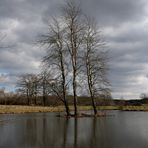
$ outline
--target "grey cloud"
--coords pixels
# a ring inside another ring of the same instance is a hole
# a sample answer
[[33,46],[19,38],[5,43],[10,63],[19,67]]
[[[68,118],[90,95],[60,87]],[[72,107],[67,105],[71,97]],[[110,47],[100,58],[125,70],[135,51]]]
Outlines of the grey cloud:
[[116,26],[117,25],[129,21],[127,22],[137,21],[143,19],[144,14],[146,14],[145,11],[144,7],[145,5],[145,1],[143,0],[136,1],[134,0],[94,0],[90,1],[88,0],[86,1],[81,1],[83,2],[85,11],[92,15],[93,16],[97,16],[98,21],[100,25],[106,25],[104,26],[112,25]]
[[[109,77],[111,81],[113,92],[113,97],[118,98],[122,95],[126,97],[138,98],[140,93],[146,90],[147,85],[146,84],[147,80],[148,68],[148,61],[147,57],[148,53],[147,47],[148,39],[148,31],[147,27],[148,23],[145,22],[146,14],[147,13],[145,8],[148,4],[146,0],[137,0],[139,1],[131,0],[80,0],[81,5],[84,12],[96,18],[99,24],[103,29],[110,53],[111,60],[109,64],[110,68]],[[3,43],[6,45],[16,45],[10,48],[0,48],[0,74],[4,74],[7,73],[7,77],[5,76],[6,81],[0,84],[0,86],[8,86],[9,88],[14,85],[16,80],[16,76],[20,73],[24,73],[31,72],[37,73],[39,70],[38,66],[40,63],[41,59],[44,55],[45,51],[38,46],[39,45],[34,44],[38,36],[45,33],[47,29],[47,23],[52,15],[57,15],[60,9],[60,5],[63,4],[64,0],[60,1],[56,0],[0,0],[0,32],[8,34]]]

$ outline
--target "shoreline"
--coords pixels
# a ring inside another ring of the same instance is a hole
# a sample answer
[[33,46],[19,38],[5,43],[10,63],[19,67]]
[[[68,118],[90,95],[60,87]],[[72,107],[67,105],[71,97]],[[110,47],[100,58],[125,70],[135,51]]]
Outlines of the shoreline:
[[[64,112],[65,110],[64,106],[54,106],[56,107],[50,106],[31,106],[15,105],[0,105],[0,114],[15,114],[32,113],[38,113],[55,112]],[[113,110],[130,111],[148,111],[148,105],[145,105],[141,106],[97,106],[97,109],[100,110]],[[78,110],[81,111],[93,110],[92,106],[78,106]],[[71,112],[72,111],[74,110],[73,106],[69,106]]]
[[[31,113],[39,113],[54,112],[64,112],[65,110],[64,106],[54,106],[56,107],[50,106],[33,106],[17,105],[0,105],[0,114],[16,114]],[[100,110],[118,110],[119,107],[115,106],[98,106],[97,109]],[[81,111],[93,110],[92,106],[78,106],[78,110]],[[72,110],[73,112],[74,108],[73,106],[69,106],[71,112]]]

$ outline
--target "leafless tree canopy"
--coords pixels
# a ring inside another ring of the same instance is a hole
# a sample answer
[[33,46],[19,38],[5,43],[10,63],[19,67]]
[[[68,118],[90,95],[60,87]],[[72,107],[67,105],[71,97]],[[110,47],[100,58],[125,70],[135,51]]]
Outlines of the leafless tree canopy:
[[83,14],[79,5],[78,5],[73,1],[67,1],[61,10],[61,17],[57,18],[53,18],[49,26],[49,30],[47,34],[43,35],[39,42],[47,47],[47,53],[43,60],[47,68],[50,72],[53,83],[50,83],[51,87],[53,91],[63,102],[65,104],[66,110],[69,110],[67,102],[68,102],[66,97],[69,90],[68,88],[72,88],[72,90],[74,101],[74,107],[75,115],[77,115],[77,95],[78,85],[82,88],[86,88],[83,83],[79,84],[80,77],[83,76],[83,80],[87,82],[88,92],[91,98],[95,113],[96,113],[95,97],[101,94],[106,91],[107,93],[109,83],[107,79],[107,53],[104,49],[105,42],[104,42],[100,32],[98,29],[96,24],[94,20],[84,15]]
[[83,70],[84,78],[86,79],[88,88],[88,92],[92,100],[92,104],[94,109],[94,113],[97,114],[95,99],[97,97],[106,91],[107,92],[109,84],[109,83],[106,76],[107,76],[107,53],[105,49],[104,50],[105,44],[105,43],[101,35],[101,32],[98,30],[97,25],[94,20],[88,17],[85,17],[85,33],[83,43],[83,48],[84,54],[82,57],[84,63],[83,66]]
[[[45,46],[47,50],[46,54],[43,58],[43,70],[38,75],[30,74],[24,74],[19,77],[17,85],[20,92],[27,96],[27,98],[34,97],[35,99],[37,95],[43,96],[43,103],[45,106],[48,95],[56,95],[59,99],[64,104],[67,115],[69,116],[70,112],[68,102],[68,94],[73,95],[74,112],[76,116],[78,112],[77,109],[77,102],[78,90],[88,90],[87,93],[92,101],[92,105],[94,109],[94,113],[97,114],[96,103],[95,99],[99,96],[110,95],[109,82],[107,78],[107,74],[108,68],[107,64],[108,60],[108,53],[105,49],[105,43],[101,32],[99,29],[95,20],[83,14],[81,10],[80,5],[77,5],[74,1],[70,0],[65,3],[61,10],[61,17],[53,17],[49,24],[48,29],[46,34],[42,35],[38,43]],[[30,100],[28,98],[28,104],[30,104]]]
[[25,95],[28,99],[28,104],[30,104],[30,98],[35,98],[35,105],[36,103],[36,98],[39,92],[39,87],[38,83],[39,85],[39,80],[37,75],[33,74],[25,74],[21,75],[18,79],[17,84],[18,90],[16,91],[20,92]]

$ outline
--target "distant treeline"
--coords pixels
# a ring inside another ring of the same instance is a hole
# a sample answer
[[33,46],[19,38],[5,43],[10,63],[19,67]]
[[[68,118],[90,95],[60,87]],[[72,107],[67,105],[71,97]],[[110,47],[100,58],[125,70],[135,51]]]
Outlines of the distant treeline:
[[[13,95],[13,96],[0,97],[0,103],[1,105],[35,105],[44,106],[43,98],[42,96],[34,97],[27,98],[26,96]],[[56,106],[63,105],[62,101],[59,101],[58,97],[56,96],[47,96],[45,104],[45,106]],[[114,104],[114,100],[110,98],[96,98],[96,104],[97,106],[102,105],[112,105]],[[78,100],[78,105],[84,105],[86,106],[91,105],[92,101],[90,97],[86,96],[79,96],[77,102]],[[69,96],[67,97],[68,103],[69,105],[73,105],[73,96]],[[29,100],[29,104],[28,103],[28,98]]]
[[[0,103],[1,105],[33,105],[44,106],[43,99],[43,97],[42,96],[27,98],[26,96],[21,96],[13,94],[15,95],[11,96],[0,97]],[[148,104],[148,98],[127,100],[120,100],[109,98],[105,98],[101,97],[103,98],[96,98],[96,105],[99,106],[100,106],[119,105],[117,106],[126,105],[139,105]],[[45,106],[56,106],[63,105],[62,101],[58,101],[60,100],[56,97],[58,96],[47,96],[45,104]],[[91,101],[92,101],[90,97],[86,96],[79,96],[78,99],[78,105],[84,105],[86,106],[91,105]],[[73,105],[73,96],[69,96],[67,97],[68,103],[69,105]],[[29,98],[29,104],[28,104],[28,100]]]
[[123,100],[114,100],[114,104],[117,105],[122,105],[127,106],[125,105],[129,105],[133,106],[131,105],[137,106],[145,104],[148,104],[148,98],[145,98],[141,99],[137,99]]

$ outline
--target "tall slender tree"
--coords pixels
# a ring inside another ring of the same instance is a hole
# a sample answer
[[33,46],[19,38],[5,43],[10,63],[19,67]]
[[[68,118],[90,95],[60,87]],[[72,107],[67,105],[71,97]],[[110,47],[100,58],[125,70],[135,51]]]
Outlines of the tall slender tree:
[[70,58],[72,66],[72,86],[73,90],[74,104],[74,112],[76,116],[77,114],[77,80],[78,74],[80,67],[80,63],[78,62],[79,54],[81,48],[81,44],[83,39],[83,35],[84,27],[82,21],[82,15],[81,11],[80,6],[75,3],[73,2],[75,1],[69,0],[71,1],[67,1],[63,8],[63,22],[65,23],[66,33],[65,38],[67,39],[65,40],[70,56]]
[[107,77],[107,54],[106,50],[104,50],[105,43],[103,39],[100,30],[99,32],[96,24],[94,20],[88,17],[86,17],[85,30],[85,36],[83,41],[84,45],[84,55],[82,59],[83,59],[84,63],[84,75],[86,75],[86,79],[88,87],[90,97],[91,97],[93,109],[94,109],[94,114],[98,114],[97,113],[96,103],[95,98],[100,95],[99,94],[108,89],[109,83]]
[[[67,95],[67,65],[66,60],[65,62],[67,52],[65,48],[64,47],[64,39],[63,41],[64,31],[62,27],[61,28],[62,24],[57,19],[53,18],[53,23],[49,25],[49,31],[47,35],[43,35],[42,37],[43,37],[41,41],[40,39],[40,43],[41,43],[48,46],[47,54],[44,58],[43,62],[45,62],[48,67],[55,74],[52,74],[52,82],[49,82],[50,86],[53,91],[64,104],[65,106],[66,112],[69,117],[70,113],[70,112],[67,99],[66,97]],[[60,90],[59,88],[60,86]]]

